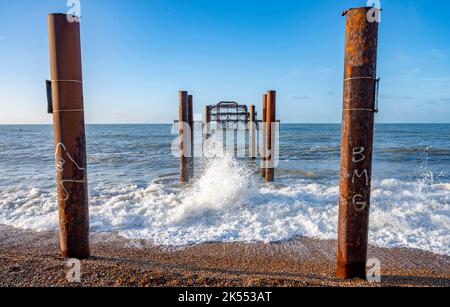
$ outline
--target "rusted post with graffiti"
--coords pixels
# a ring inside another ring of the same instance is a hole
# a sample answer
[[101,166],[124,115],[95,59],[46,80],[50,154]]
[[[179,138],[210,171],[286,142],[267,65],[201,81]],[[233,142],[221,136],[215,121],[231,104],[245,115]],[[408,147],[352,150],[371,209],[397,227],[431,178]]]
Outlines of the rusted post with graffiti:
[[342,141],[340,182],[340,196],[337,262],[337,277],[345,279],[358,278],[366,278],[366,272],[371,182],[374,122],[376,87],[376,72],[378,29],[378,22],[369,19],[368,15],[373,8],[363,7],[345,12],[347,20],[346,25],[345,68],[343,106]]
[[179,126],[180,148],[180,181],[184,183],[189,181],[189,160],[190,150],[189,145],[191,141],[189,124],[189,117],[188,94],[186,91],[179,91]]
[[191,180],[194,176],[194,131],[195,129],[194,124],[193,103],[193,97],[192,95],[188,95],[188,120],[190,135],[190,154],[188,158],[189,173],[189,177]]
[[267,182],[273,182],[275,178],[275,166],[277,158],[276,155],[276,130],[277,126],[276,113],[276,91],[267,91],[267,99],[266,120],[267,124],[266,129],[266,179]]
[[255,160],[256,158],[256,110],[254,105],[250,105],[249,120],[249,155],[250,159]]
[[267,94],[263,94],[262,111],[262,120],[260,130],[261,135],[262,133],[261,148],[261,152],[262,176],[264,178],[266,178],[266,169],[267,171],[266,158],[267,154],[266,149],[266,143],[267,139],[266,135],[267,131],[266,126],[267,128]]
[[89,237],[89,223],[86,148],[83,93],[80,32],[80,24],[77,20],[69,22],[66,14],[52,14],[48,16],[49,47],[50,55],[52,108],[54,129],[55,151],[60,232],[60,242],[61,254],[65,257],[82,259],[90,256]]

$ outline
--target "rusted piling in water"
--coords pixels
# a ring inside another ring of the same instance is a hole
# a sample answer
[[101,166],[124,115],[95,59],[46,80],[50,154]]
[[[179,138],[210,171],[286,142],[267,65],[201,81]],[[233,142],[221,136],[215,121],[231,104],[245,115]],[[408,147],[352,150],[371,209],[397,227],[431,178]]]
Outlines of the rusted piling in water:
[[68,22],[66,14],[50,14],[48,18],[49,44],[50,55],[52,106],[54,129],[55,151],[60,231],[60,242],[61,254],[65,257],[82,259],[90,256],[89,237],[89,219],[85,130],[83,93],[80,32],[80,22]]
[[341,159],[339,221],[337,263],[337,277],[345,279],[358,278],[366,278],[366,271],[371,184],[372,160],[372,154],[375,105],[378,22],[371,22],[367,18],[369,11],[374,8],[364,7],[345,12],[347,20],[346,25],[345,68],[343,108],[342,145]]
[[189,173],[189,177],[191,180],[194,176],[194,131],[195,129],[194,124],[193,103],[193,97],[192,95],[188,95],[188,120],[190,135],[190,154],[188,158]]
[[267,154],[266,159],[266,182],[273,182],[275,178],[276,149],[276,129],[277,125],[276,114],[276,91],[267,91],[267,102],[266,119],[267,123],[266,130],[267,128],[266,137],[266,150]]
[[267,139],[266,135],[267,131],[266,126],[267,128],[267,94],[263,94],[262,111],[262,120],[260,130],[261,135],[262,133],[261,148],[261,153],[262,173],[262,177],[266,179],[266,168],[267,170],[266,160],[267,154],[266,149],[266,144]]
[[204,126],[205,132],[205,141],[209,140],[211,136],[211,124],[210,126],[211,118],[211,111],[209,106],[206,106],[205,109],[205,115],[204,113],[205,121],[205,128]]
[[179,125],[180,147],[180,181],[184,183],[189,181],[189,159],[190,151],[189,144],[191,140],[188,126],[189,118],[188,93],[185,91],[179,91]]
[[251,104],[250,108],[249,117],[249,155],[250,159],[255,160],[256,158],[256,113],[255,106]]

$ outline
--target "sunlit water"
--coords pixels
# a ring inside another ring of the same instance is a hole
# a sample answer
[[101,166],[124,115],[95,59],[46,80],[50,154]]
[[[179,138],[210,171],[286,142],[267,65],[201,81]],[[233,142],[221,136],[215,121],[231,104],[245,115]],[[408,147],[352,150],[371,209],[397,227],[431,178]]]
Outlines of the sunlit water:
[[[172,155],[171,148],[176,136],[171,134],[171,125],[87,126],[90,209],[91,230],[95,232],[115,232],[126,237],[147,239],[158,245],[177,245],[196,244],[213,241],[224,242],[269,242],[287,240],[300,236],[327,239],[336,239],[340,144],[340,125],[282,125],[280,145],[280,164],[276,172],[277,180],[275,184],[266,184],[261,179],[256,164],[244,159],[235,159],[231,154],[221,158],[196,161],[196,177],[194,182],[185,186],[178,183],[178,159]],[[450,125],[380,125],[376,128],[372,202],[370,225],[370,243],[384,247],[412,247],[450,255]],[[0,224],[39,231],[58,229],[52,126],[0,126]]]

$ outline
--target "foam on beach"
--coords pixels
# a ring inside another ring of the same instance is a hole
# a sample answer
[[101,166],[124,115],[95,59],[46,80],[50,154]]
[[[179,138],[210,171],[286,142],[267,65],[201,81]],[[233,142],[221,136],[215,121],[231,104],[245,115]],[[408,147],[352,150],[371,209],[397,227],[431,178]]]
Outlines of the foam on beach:
[[[225,153],[207,161],[197,179],[191,185],[184,187],[172,180],[156,180],[145,187],[129,184],[118,186],[90,186],[90,219],[92,232],[117,233],[128,238],[148,240],[157,245],[180,246],[210,242],[274,242],[287,240],[300,236],[322,239],[336,239],[338,212],[338,183],[314,183],[304,180],[298,180],[289,184],[284,183],[266,184],[261,182],[250,168]],[[435,184],[430,181],[422,180],[407,182],[394,179],[387,179],[373,183],[373,200],[371,212],[370,243],[383,247],[398,247],[417,248],[450,256],[450,189],[448,184]],[[0,190],[0,224],[38,231],[58,229],[56,193],[45,189],[16,187]]]

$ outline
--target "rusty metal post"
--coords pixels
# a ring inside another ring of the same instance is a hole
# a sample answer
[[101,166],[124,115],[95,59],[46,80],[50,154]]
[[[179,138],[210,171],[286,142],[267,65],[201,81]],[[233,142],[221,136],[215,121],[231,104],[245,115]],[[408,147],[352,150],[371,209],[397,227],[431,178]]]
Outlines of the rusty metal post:
[[82,259],[90,257],[89,236],[89,220],[85,131],[82,74],[80,31],[80,22],[68,22],[66,14],[50,14],[48,18],[49,44],[51,73],[51,87],[53,102],[53,116],[58,199],[60,230],[60,242],[61,254],[65,257]]
[[211,120],[211,112],[209,106],[205,107],[205,141],[207,141],[211,136],[211,128],[210,124]]
[[267,123],[266,142],[266,149],[267,155],[266,160],[266,182],[273,182],[275,178],[275,167],[276,157],[275,153],[276,149],[276,137],[275,139],[276,132],[275,130],[277,121],[276,120],[276,91],[267,91],[267,102],[266,119]]
[[375,104],[378,22],[370,22],[367,17],[370,7],[364,7],[344,12],[347,17],[346,29],[345,67],[343,109],[342,144],[341,159],[339,220],[337,261],[337,276],[344,279],[361,278],[366,278],[366,271],[371,183],[373,139]]
[[255,160],[256,158],[256,116],[255,105],[251,105],[250,107],[249,122],[249,155],[250,159]]
[[193,97],[192,95],[188,95],[188,121],[190,133],[190,156],[188,157],[189,173],[189,177],[191,180],[194,176],[194,131],[195,129],[194,124],[193,103]]
[[262,120],[260,129],[262,134],[262,146],[261,150],[262,170],[262,177],[266,179],[266,158],[267,154],[266,149],[266,143],[267,139],[266,135],[267,131],[267,94],[263,94],[262,113]]
[[189,182],[189,162],[188,158],[189,154],[187,151],[189,146],[188,145],[191,141],[188,129],[187,128],[189,121],[188,93],[185,91],[179,91],[179,125],[180,147],[180,182]]

